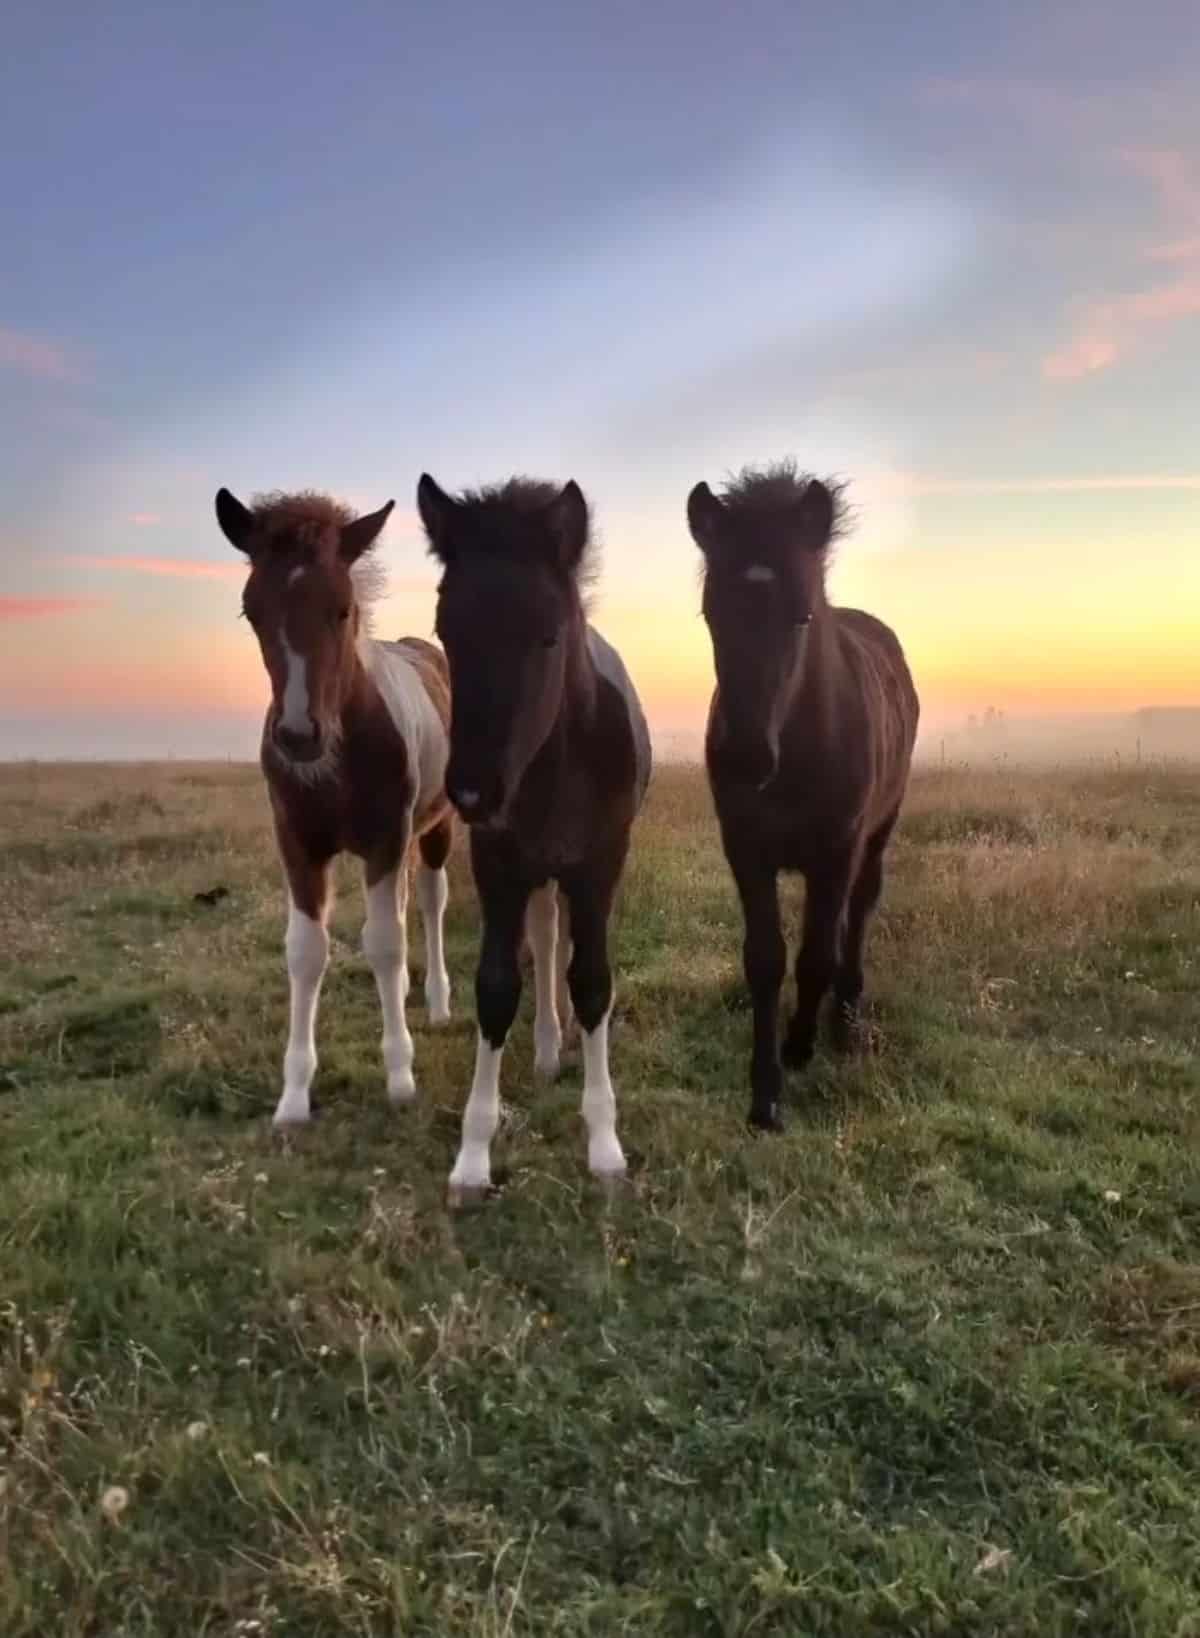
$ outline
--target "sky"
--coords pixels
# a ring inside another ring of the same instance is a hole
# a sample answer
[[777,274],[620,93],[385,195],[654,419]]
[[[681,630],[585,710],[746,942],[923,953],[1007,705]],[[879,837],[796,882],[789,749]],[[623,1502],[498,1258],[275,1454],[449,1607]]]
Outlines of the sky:
[[1200,9],[1190,0],[1012,0],[1000,7],[931,0],[814,7],[799,0],[617,0],[572,6],[540,0],[173,6],[17,1],[0,60],[0,495],[0,756],[252,755],[268,685],[251,632],[237,617],[244,565],[215,528],[212,494],[315,486],[365,509],[398,500],[381,549],[392,588],[376,619],[381,635],[430,634],[436,577],[413,514],[422,469],[450,489],[524,473],[581,483],[593,503],[604,557],[595,620],[624,653],[661,745],[686,742],[702,725],[713,674],[683,503],[693,483],[783,455],[848,480],[857,523],[829,571],[833,599],[879,613],[902,637],[933,734],[993,705],[1026,717],[1200,702]]

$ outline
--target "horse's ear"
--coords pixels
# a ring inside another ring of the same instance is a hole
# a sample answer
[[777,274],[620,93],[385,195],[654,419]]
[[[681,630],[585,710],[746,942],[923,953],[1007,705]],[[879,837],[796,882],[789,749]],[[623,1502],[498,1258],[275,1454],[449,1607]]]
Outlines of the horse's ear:
[[254,523],[253,514],[228,489],[221,487],[215,496],[215,507],[218,523],[225,536],[236,549],[243,552],[248,552],[247,543],[253,531]]
[[428,473],[423,473],[417,487],[418,511],[429,542],[430,549],[443,563],[447,563],[451,555],[450,535],[454,516],[458,508],[458,503],[442,489]]
[[804,545],[822,549],[827,545],[833,530],[835,509],[834,495],[826,485],[817,479],[811,478],[798,505]]
[[725,510],[724,503],[714,495],[706,482],[700,481],[690,492],[687,503],[687,516],[689,528],[695,542],[702,552],[707,553],[716,542]]
[[390,500],[375,512],[364,515],[342,527],[340,534],[339,555],[345,563],[352,564],[374,543],[385,524],[395,504],[394,500]]
[[563,568],[572,571],[577,567],[587,546],[589,531],[589,511],[587,501],[578,483],[573,479],[568,481],[547,508],[546,514],[557,549],[558,560]]

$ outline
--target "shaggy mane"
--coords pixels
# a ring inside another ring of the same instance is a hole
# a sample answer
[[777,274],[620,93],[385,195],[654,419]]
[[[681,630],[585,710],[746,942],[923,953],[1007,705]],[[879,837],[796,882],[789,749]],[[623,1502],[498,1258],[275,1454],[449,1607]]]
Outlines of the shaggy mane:
[[820,481],[831,494],[833,502],[833,522],[830,533],[831,541],[846,534],[852,520],[850,508],[846,500],[846,481],[827,477],[817,479],[817,475],[800,470],[795,460],[788,458],[761,468],[745,467],[728,479],[719,496],[730,512],[740,515],[786,511],[800,502],[810,481]]
[[[338,532],[358,515],[343,502],[319,491],[305,490],[294,492],[273,491],[253,496],[250,508],[261,536],[269,549],[308,548],[315,559],[331,547]],[[365,613],[387,593],[386,568],[375,554],[379,536],[361,555],[350,570],[356,601]]]
[[[524,555],[522,530],[510,534],[505,525],[512,522],[519,523],[548,507],[561,493],[562,485],[522,476],[514,476],[504,482],[458,493],[452,497],[458,505],[474,514],[477,528],[471,531],[471,549],[520,561]],[[587,538],[573,578],[582,591],[590,588],[599,571],[599,549],[594,535],[591,506],[585,494],[587,513]]]

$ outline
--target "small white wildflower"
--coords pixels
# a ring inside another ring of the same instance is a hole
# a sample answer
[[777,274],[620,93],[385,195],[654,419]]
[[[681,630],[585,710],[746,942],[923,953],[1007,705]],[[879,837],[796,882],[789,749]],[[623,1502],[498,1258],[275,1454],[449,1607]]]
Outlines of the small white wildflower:
[[252,1362],[250,1358],[246,1356],[242,1356],[237,1359],[237,1368],[246,1369],[250,1368]]
[[332,1353],[332,1349],[330,1345],[326,1344],[321,1344],[317,1350],[319,1358],[326,1358]]
[[386,1168],[376,1166],[373,1170],[373,1175],[377,1177],[382,1177],[386,1175]]
[[254,1182],[257,1184],[266,1184],[270,1181],[267,1173],[263,1172],[259,1172],[254,1174]]
[[271,1467],[271,1461],[268,1453],[261,1451],[255,1451],[252,1458],[254,1464],[260,1467]]
[[102,1514],[113,1523],[117,1520],[127,1507],[129,1502],[129,1495],[127,1490],[120,1486],[109,1486],[102,1494],[100,1505]]
[[1103,1194],[1103,1198],[1106,1203],[1113,1204],[1119,1203],[1122,1199],[1120,1192],[1114,1189],[1106,1189]]
[[188,1424],[186,1431],[187,1438],[193,1442],[199,1442],[207,1436],[209,1430],[208,1424],[201,1420],[195,1420]]

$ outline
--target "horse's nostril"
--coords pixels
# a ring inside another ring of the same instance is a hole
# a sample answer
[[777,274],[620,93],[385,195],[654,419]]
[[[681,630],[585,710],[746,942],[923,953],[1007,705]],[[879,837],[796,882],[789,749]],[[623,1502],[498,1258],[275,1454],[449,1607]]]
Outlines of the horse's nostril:
[[275,737],[280,747],[289,755],[313,757],[319,753],[321,742],[320,729],[314,725],[308,733],[298,732],[281,724],[276,725]]
[[458,805],[464,808],[471,809],[478,805],[479,799],[479,791],[472,789],[462,789],[457,793]]

